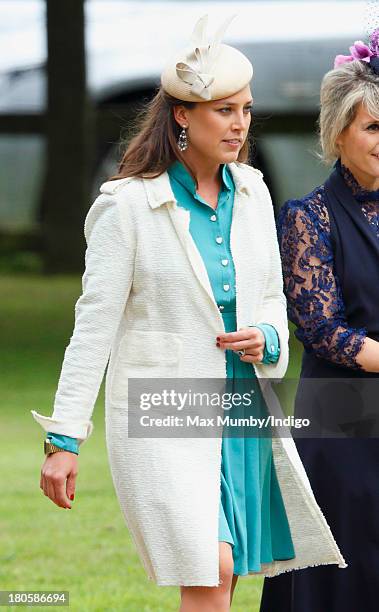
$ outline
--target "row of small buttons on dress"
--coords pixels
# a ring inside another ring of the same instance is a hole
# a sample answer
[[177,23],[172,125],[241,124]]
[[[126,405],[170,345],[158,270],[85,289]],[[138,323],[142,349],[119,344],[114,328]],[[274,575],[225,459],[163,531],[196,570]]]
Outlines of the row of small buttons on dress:
[[[217,236],[215,240],[216,240],[217,244],[221,244],[223,243],[223,239],[222,236]],[[222,258],[221,263],[225,268],[229,263],[229,260],[227,259],[223,259]],[[217,221],[217,216],[218,215],[214,214],[210,217],[210,220],[214,222]],[[223,287],[224,291],[229,291],[230,287],[230,285],[228,284],[224,284]],[[224,308],[222,307],[221,307],[222,309]]]
[[[229,264],[229,260],[227,259],[221,259],[221,264],[225,267]],[[217,236],[215,240],[216,240],[217,244],[222,244],[223,240],[222,236]],[[230,290],[230,285],[228,284],[224,284],[223,287],[224,291],[226,292]],[[214,214],[209,219],[213,222],[217,221],[217,216],[218,215]],[[218,305],[219,311],[223,311],[224,310],[224,306],[222,305]]]

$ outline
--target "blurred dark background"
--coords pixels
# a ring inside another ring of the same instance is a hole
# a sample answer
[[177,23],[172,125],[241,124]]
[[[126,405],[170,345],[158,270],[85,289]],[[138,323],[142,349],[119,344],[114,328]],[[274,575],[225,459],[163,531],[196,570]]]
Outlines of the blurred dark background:
[[85,214],[98,192],[101,183],[116,172],[123,145],[130,138],[136,113],[155,92],[163,64],[174,49],[182,45],[183,24],[190,30],[200,14],[209,13],[211,29],[233,12],[238,15],[229,27],[225,41],[238,47],[249,56],[254,66],[253,90],[254,100],[252,163],[262,170],[271,191],[276,211],[286,199],[303,195],[323,180],[329,170],[318,161],[316,127],[321,77],[332,65],[336,53],[345,53],[353,40],[365,37],[365,2],[339,0],[332,2],[319,1],[253,0],[234,3],[232,7],[222,0],[206,2],[188,1],[66,0],[62,3],[51,0],[0,0],[0,270],[53,273],[82,271],[84,250],[83,225]]

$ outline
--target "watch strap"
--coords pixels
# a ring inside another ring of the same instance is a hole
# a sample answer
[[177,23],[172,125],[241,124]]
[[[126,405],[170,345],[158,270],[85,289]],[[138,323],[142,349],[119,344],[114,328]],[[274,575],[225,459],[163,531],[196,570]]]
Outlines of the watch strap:
[[65,449],[59,447],[51,443],[52,442],[48,439],[45,439],[44,442],[44,451],[45,455],[49,455],[57,452],[61,452],[65,450]]

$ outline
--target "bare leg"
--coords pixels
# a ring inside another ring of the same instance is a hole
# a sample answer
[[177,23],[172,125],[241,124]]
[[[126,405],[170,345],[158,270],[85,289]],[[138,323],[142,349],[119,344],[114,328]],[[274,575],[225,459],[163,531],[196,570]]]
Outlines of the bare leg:
[[193,586],[189,587],[183,586],[180,587],[181,595],[181,604],[179,612],[230,612],[230,597],[233,575],[234,564],[231,545],[226,542],[219,542],[219,557],[220,561],[219,572],[221,585],[214,587]]
[[233,575],[231,588],[230,597],[230,605],[231,607],[234,592],[238,579],[238,575],[234,574]]

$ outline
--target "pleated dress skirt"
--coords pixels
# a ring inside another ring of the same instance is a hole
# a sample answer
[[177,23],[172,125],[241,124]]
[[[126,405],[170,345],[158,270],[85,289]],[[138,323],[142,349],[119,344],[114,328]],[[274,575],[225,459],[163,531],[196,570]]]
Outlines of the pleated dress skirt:
[[[261,564],[279,560],[295,558],[295,554],[289,526],[277,478],[272,451],[272,439],[266,429],[262,434],[246,435],[246,428],[224,427],[222,442],[221,481],[219,516],[219,541],[231,543],[234,563],[234,573],[241,576],[261,571]],[[241,361],[238,354],[230,350],[225,350],[228,392],[241,394],[254,388],[254,414],[260,416],[268,414],[258,381],[251,365]],[[236,331],[236,309],[222,313],[226,332]],[[229,409],[229,416],[240,415],[240,409]],[[241,432],[241,437],[235,437],[235,431]]]

